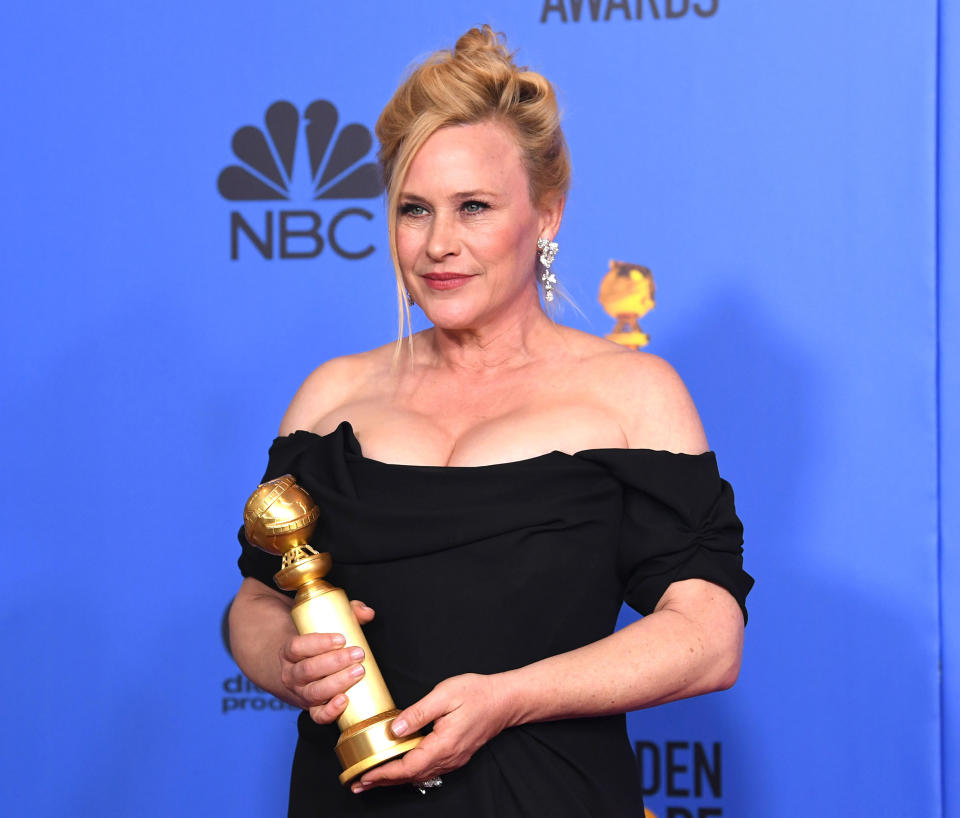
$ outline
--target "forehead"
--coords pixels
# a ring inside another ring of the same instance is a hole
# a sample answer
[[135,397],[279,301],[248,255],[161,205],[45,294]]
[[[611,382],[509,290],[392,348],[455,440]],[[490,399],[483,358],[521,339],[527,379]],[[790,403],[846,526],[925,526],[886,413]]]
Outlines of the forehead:
[[415,155],[405,179],[404,189],[440,188],[458,191],[489,189],[492,185],[501,188],[526,188],[527,176],[516,140],[508,127],[492,120],[479,123],[444,127],[433,133]]

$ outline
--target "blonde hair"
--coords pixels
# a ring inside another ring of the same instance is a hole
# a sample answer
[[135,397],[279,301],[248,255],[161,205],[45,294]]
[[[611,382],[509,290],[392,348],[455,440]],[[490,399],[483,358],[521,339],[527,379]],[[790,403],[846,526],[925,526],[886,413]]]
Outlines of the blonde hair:
[[531,201],[537,206],[568,191],[571,171],[568,149],[560,125],[560,116],[553,87],[541,74],[516,65],[502,35],[485,25],[470,29],[458,39],[453,49],[437,51],[410,72],[382,111],[375,128],[380,145],[378,156],[386,186],[390,249],[396,275],[398,306],[398,344],[403,335],[404,321],[410,326],[409,306],[406,302],[396,245],[396,228],[400,189],[415,155],[434,132],[446,126],[473,124],[493,119],[508,125],[516,139],[528,177]]

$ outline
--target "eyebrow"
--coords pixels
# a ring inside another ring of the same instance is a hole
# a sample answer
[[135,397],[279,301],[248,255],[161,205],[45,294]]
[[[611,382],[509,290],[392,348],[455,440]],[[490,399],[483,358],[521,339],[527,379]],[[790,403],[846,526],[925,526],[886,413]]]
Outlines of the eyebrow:
[[[452,200],[468,200],[474,198],[496,198],[497,194],[482,189],[457,192],[448,198]],[[401,191],[400,198],[413,199],[424,201],[428,201],[428,198],[419,194],[408,191]]]

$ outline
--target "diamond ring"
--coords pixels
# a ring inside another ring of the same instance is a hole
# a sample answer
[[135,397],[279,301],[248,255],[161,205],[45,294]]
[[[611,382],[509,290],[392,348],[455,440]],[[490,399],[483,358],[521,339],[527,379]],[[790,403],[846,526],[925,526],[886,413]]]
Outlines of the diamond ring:
[[437,788],[443,785],[442,779],[439,775],[419,782],[417,782],[413,785],[422,795],[425,794],[427,789]]

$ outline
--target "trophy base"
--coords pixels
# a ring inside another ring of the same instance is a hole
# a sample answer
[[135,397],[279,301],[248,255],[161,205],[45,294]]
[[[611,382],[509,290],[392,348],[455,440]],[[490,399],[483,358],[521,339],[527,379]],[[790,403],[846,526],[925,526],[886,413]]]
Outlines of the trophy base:
[[651,337],[641,330],[632,330],[619,332],[615,331],[606,335],[606,339],[614,342],[626,347],[637,349],[648,344]]
[[394,737],[389,727],[400,711],[395,709],[380,714],[351,726],[341,734],[336,746],[336,753],[344,770],[339,777],[341,784],[347,785],[368,770],[378,765],[401,755],[412,749],[420,743],[422,736],[416,735],[400,738]]

